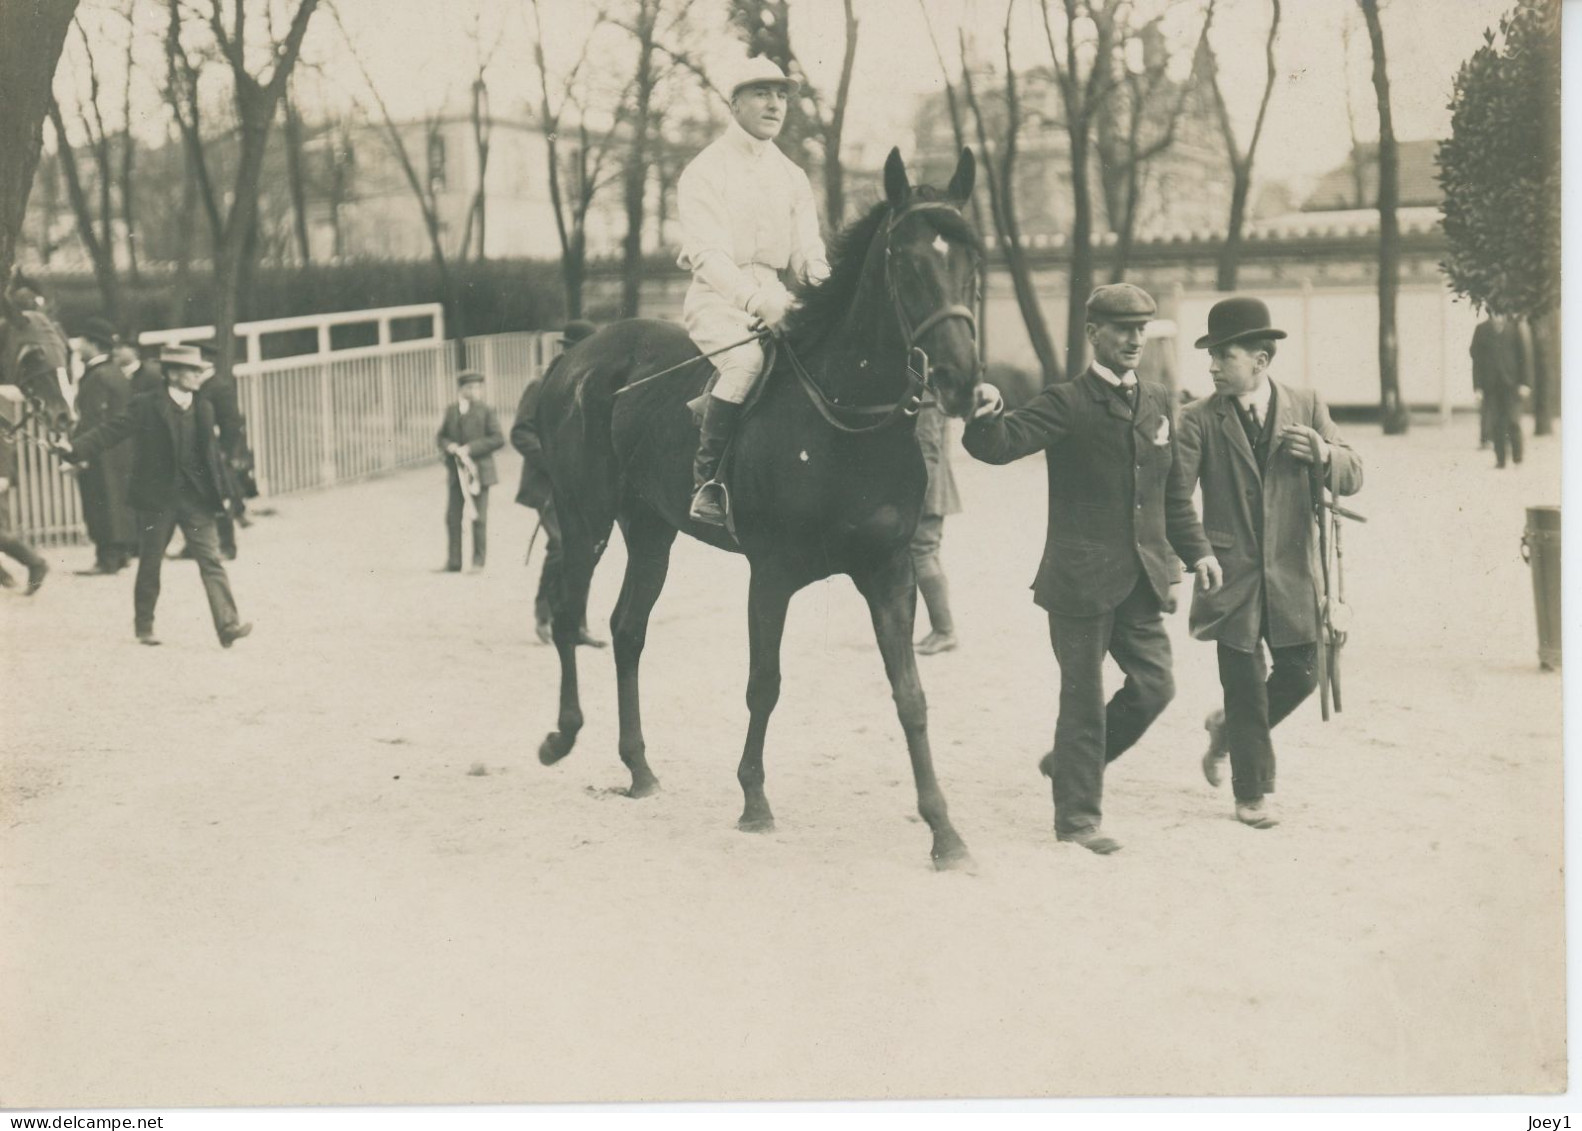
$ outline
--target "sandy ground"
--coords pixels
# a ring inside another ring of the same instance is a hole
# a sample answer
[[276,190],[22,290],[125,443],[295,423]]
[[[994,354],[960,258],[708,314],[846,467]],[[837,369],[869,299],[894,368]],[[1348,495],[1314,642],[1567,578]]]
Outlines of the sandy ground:
[[[35,599],[0,598],[5,706],[0,815],[0,1104],[57,1107],[644,1099],[1546,1091],[1565,1088],[1559,676],[1538,673],[1529,576],[1517,553],[1526,504],[1558,502],[1559,441],[1536,441],[1525,468],[1495,474],[1468,421],[1388,441],[1366,426],[1349,429],[1367,463],[1366,526],[1347,530],[1348,594],[1359,621],[1346,655],[1347,711],[1326,725],[1312,702],[1279,731],[1281,827],[1250,831],[1200,778],[1201,718],[1219,696],[1212,647],[1186,638],[1184,610],[1172,619],[1179,693],[1174,706],[1108,777],[1106,824],[1127,846],[1110,859],[1054,842],[1048,789],[1034,768],[1052,733],[1057,672],[1028,589],[1043,536],[1043,468],[1037,459],[999,470],[957,459],[969,512],[948,522],[945,548],[965,647],[923,662],[937,766],[977,872],[936,875],[864,607],[844,579],[808,589],[793,606],[767,763],[777,833],[739,834],[735,766],[745,725],[745,563],[685,541],[650,632],[644,721],[662,794],[636,803],[621,796],[610,654],[582,652],[588,726],[574,755],[548,770],[534,756],[555,712],[555,657],[530,639],[532,571],[521,565],[532,517],[496,491],[493,560],[482,575],[441,576],[443,487],[438,469],[276,502],[280,513],[248,530],[232,579],[256,634],[227,653],[215,643],[193,567],[169,563],[157,651],[133,644],[129,579],[75,578],[89,551],[56,551],[57,574]],[[594,606],[603,617],[620,582],[618,543],[597,578]]]

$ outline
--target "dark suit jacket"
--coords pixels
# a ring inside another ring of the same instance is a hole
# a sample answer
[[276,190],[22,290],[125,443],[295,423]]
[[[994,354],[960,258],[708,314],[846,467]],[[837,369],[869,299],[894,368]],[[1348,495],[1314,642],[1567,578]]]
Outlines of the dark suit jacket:
[[544,381],[559,362],[563,354],[553,359],[543,376],[528,383],[522,393],[510,433],[511,446],[523,457],[519,488],[515,502],[536,509],[542,508],[551,496],[551,485],[546,468],[536,418],[537,408]]
[[[179,469],[177,465],[177,429],[180,411],[166,391],[156,391],[134,397],[124,412],[73,440],[72,459],[85,462],[130,439],[133,443],[133,463],[129,496],[132,505],[142,511],[172,510],[177,501]],[[225,495],[222,459],[216,438],[213,406],[203,396],[194,396],[192,412],[196,413],[198,457],[203,469],[204,501],[218,510]]]
[[[84,494],[84,520],[94,543],[136,544],[137,539],[136,521],[128,497],[134,453],[123,446],[104,451],[80,473]],[[79,383],[76,400],[79,417],[78,432],[86,433],[124,412],[132,397],[131,386],[116,362],[106,358],[89,367]]]
[[1075,380],[1048,386],[1021,409],[968,423],[963,436],[964,446],[976,459],[1001,465],[1041,450],[1046,454],[1048,481],[1048,522],[1045,548],[1033,589],[1037,605],[1066,616],[1096,616],[1112,610],[1127,597],[1143,573],[1162,606],[1169,601],[1169,586],[1178,576],[1171,549],[1189,566],[1212,553],[1192,506],[1190,490],[1182,491],[1171,473],[1176,457],[1171,398],[1164,386],[1141,381],[1136,417],[1091,368]]
[[158,362],[148,359],[142,359],[138,368],[130,377],[132,395],[136,396],[149,391],[162,390],[166,385],[166,381]]
[[1247,653],[1256,649],[1267,608],[1268,640],[1273,648],[1313,642],[1318,639],[1318,606],[1321,592],[1316,529],[1311,503],[1309,465],[1296,459],[1277,442],[1282,428],[1299,423],[1315,429],[1331,447],[1328,484],[1337,495],[1350,495],[1362,488],[1361,458],[1343,441],[1316,392],[1275,383],[1270,445],[1259,465],[1232,397],[1215,394],[1189,404],[1181,413],[1177,473],[1183,482],[1176,488],[1189,494],[1201,479],[1205,532],[1224,573],[1224,585],[1214,593],[1194,592],[1191,614],[1192,634]]
[[494,410],[481,402],[474,402],[465,416],[460,413],[458,403],[449,404],[436,439],[437,446],[443,451],[449,442],[463,445],[476,465],[481,486],[490,487],[499,481],[492,453],[504,446],[505,441]]

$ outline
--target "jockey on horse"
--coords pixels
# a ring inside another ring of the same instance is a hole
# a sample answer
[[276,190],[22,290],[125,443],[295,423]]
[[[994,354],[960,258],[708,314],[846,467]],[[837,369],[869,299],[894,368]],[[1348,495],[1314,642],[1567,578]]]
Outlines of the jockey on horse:
[[733,120],[722,135],[690,162],[678,182],[677,199],[683,242],[678,264],[694,274],[682,311],[687,333],[705,355],[713,353],[719,376],[708,399],[694,465],[694,496],[689,515],[695,520],[722,527],[726,520],[726,495],[716,475],[744,403],[764,369],[765,352],[756,340],[726,348],[749,336],[756,322],[773,332],[780,329],[793,302],[786,275],[816,284],[830,273],[808,176],[772,143],[784,125],[788,101],[799,88],[774,62],[762,56],[746,60],[726,87]]

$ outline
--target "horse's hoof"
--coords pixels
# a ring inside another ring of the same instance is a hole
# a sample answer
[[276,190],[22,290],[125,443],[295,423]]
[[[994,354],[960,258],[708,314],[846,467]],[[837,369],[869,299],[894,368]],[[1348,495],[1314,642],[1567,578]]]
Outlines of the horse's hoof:
[[954,838],[952,843],[936,846],[931,854],[932,860],[936,871],[965,871],[972,872],[976,870],[976,865],[964,843]]
[[638,799],[650,796],[659,792],[660,786],[657,778],[650,776],[643,779],[635,779],[626,792],[626,796],[633,799]]
[[555,764],[569,754],[572,748],[573,741],[562,736],[561,732],[550,732],[541,743],[538,756],[542,765],[549,766]]
[[773,817],[769,814],[749,816],[744,814],[739,820],[737,826],[740,831],[752,833],[770,833],[776,830]]

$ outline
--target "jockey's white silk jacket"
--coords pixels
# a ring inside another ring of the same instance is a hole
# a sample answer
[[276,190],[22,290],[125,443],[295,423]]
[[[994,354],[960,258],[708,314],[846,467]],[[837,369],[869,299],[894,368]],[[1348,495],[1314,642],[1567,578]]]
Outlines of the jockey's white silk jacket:
[[807,175],[770,141],[755,139],[732,119],[723,135],[702,151],[685,169],[678,184],[677,201],[683,240],[678,264],[694,274],[688,306],[709,305],[721,300],[736,309],[755,313],[760,293],[786,285],[782,273],[817,283],[830,274],[814,198]]

